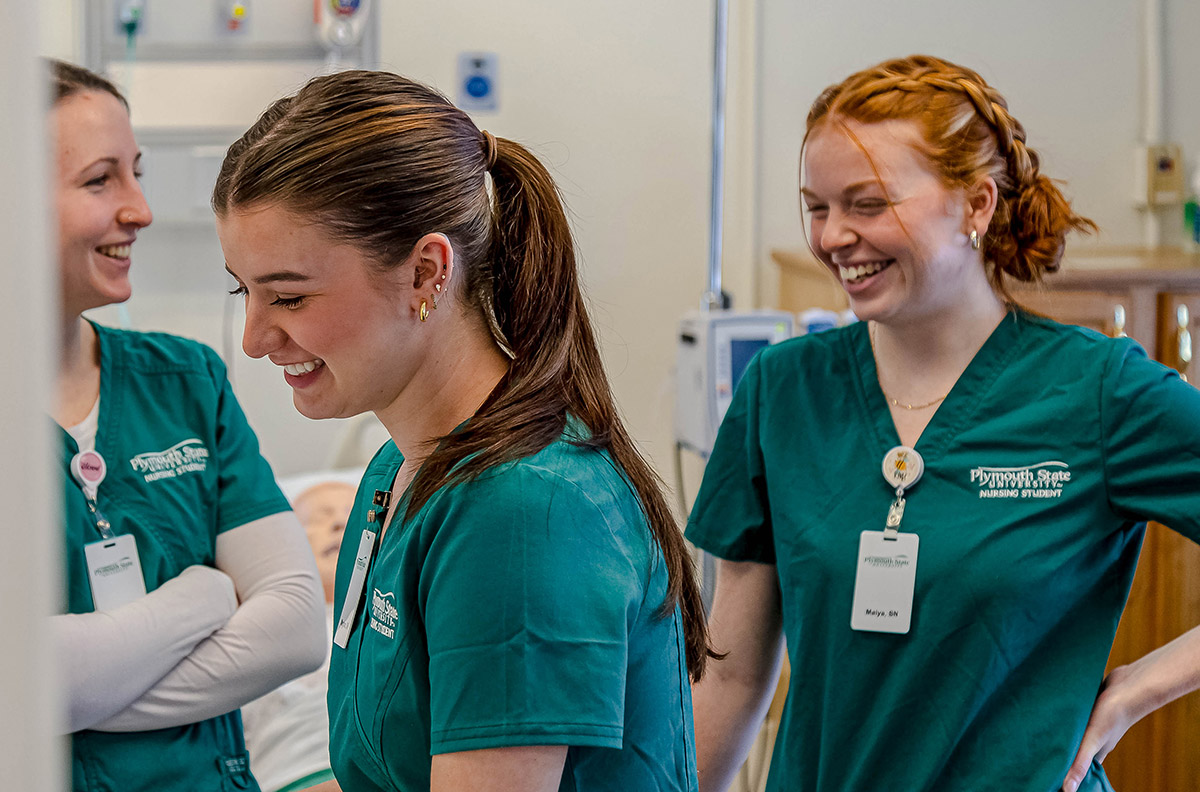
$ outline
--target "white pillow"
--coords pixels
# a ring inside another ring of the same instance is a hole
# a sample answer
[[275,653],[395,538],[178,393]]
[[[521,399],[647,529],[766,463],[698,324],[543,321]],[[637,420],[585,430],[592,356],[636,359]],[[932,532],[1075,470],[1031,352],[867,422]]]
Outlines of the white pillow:
[[291,502],[302,493],[311,487],[327,482],[335,482],[351,484],[357,488],[366,468],[348,468],[346,469],[318,471],[287,476],[278,479],[277,483],[286,498]]

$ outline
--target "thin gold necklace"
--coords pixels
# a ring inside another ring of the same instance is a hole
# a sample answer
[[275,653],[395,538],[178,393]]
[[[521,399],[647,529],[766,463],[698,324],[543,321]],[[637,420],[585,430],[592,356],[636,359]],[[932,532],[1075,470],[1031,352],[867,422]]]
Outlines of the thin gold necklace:
[[948,397],[949,392],[933,400],[923,404],[912,404],[904,403],[888,395],[879,378],[879,374],[878,357],[875,346],[875,324],[868,324],[869,330],[868,335],[873,358],[876,364],[877,382],[881,392],[890,405],[910,411],[925,409],[937,405]]

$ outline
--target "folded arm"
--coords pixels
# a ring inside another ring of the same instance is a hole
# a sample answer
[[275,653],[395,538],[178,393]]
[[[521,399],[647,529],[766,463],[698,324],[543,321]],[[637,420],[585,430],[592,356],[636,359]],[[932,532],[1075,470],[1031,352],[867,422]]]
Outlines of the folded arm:
[[129,706],[193,651],[196,646],[228,621],[238,607],[233,582],[221,571],[208,567],[194,565],[139,599],[109,611],[52,616],[51,629],[63,682],[66,687],[67,721],[61,731],[70,732],[91,728]]
[[318,668],[325,659],[325,605],[312,554],[303,532],[292,513],[284,512],[250,522],[218,535],[216,542],[216,566],[233,580],[241,604],[225,625],[201,642],[152,687],[122,711],[94,727],[104,731],[139,731],[184,725],[224,714],[300,675]]

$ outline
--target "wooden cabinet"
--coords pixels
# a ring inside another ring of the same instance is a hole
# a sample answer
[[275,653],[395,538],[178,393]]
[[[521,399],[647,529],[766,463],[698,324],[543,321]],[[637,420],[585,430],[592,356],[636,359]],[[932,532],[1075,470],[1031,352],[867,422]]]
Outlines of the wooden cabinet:
[[1159,295],[1159,312],[1158,359],[1179,371],[1192,383],[1200,386],[1200,364],[1193,358],[1197,332],[1200,328],[1200,318],[1196,315],[1200,308],[1200,292],[1167,292]]
[[[1200,332],[1200,255],[1165,251],[1126,250],[1067,260],[1061,272],[1049,277],[1042,286],[1021,289],[1014,294],[1018,303],[1038,313],[1065,322],[1087,326],[1110,335],[1124,333],[1141,343],[1150,356],[1180,371],[1194,384],[1200,385],[1200,363],[1194,359]],[[1200,624],[1200,547],[1159,524],[1150,523],[1130,596],[1109,658],[1109,667],[1129,663]],[[1179,792],[1200,790],[1200,694],[1185,696],[1134,725],[1104,763],[1116,792]],[[773,251],[773,258],[779,264],[781,308],[798,312],[810,307],[836,307],[826,284],[835,282],[806,251]]]
[[1136,326],[1129,327],[1131,296],[1128,292],[1077,291],[1073,290],[1035,291],[1018,291],[1018,301],[1024,307],[1038,314],[1051,317],[1061,322],[1085,326],[1111,336],[1126,334],[1136,338],[1140,335],[1152,336],[1152,325],[1141,327],[1146,317],[1143,311],[1134,311],[1132,317]]

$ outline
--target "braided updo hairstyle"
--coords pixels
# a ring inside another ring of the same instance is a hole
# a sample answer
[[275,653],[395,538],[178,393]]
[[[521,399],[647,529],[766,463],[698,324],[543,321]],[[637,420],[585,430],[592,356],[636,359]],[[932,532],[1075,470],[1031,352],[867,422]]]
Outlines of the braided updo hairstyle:
[[814,103],[807,118],[805,141],[818,129],[847,120],[868,123],[907,119],[918,123],[924,144],[922,154],[948,188],[968,188],[990,175],[998,187],[997,208],[980,246],[990,282],[1000,294],[1009,297],[1004,281],[1005,276],[1028,283],[1058,269],[1068,231],[1096,231],[1093,221],[1076,214],[1056,184],[1041,172],[1038,154],[1027,146],[1024,128],[1009,112],[1005,98],[974,71],[926,54],[890,60],[856,73],[823,91]]

